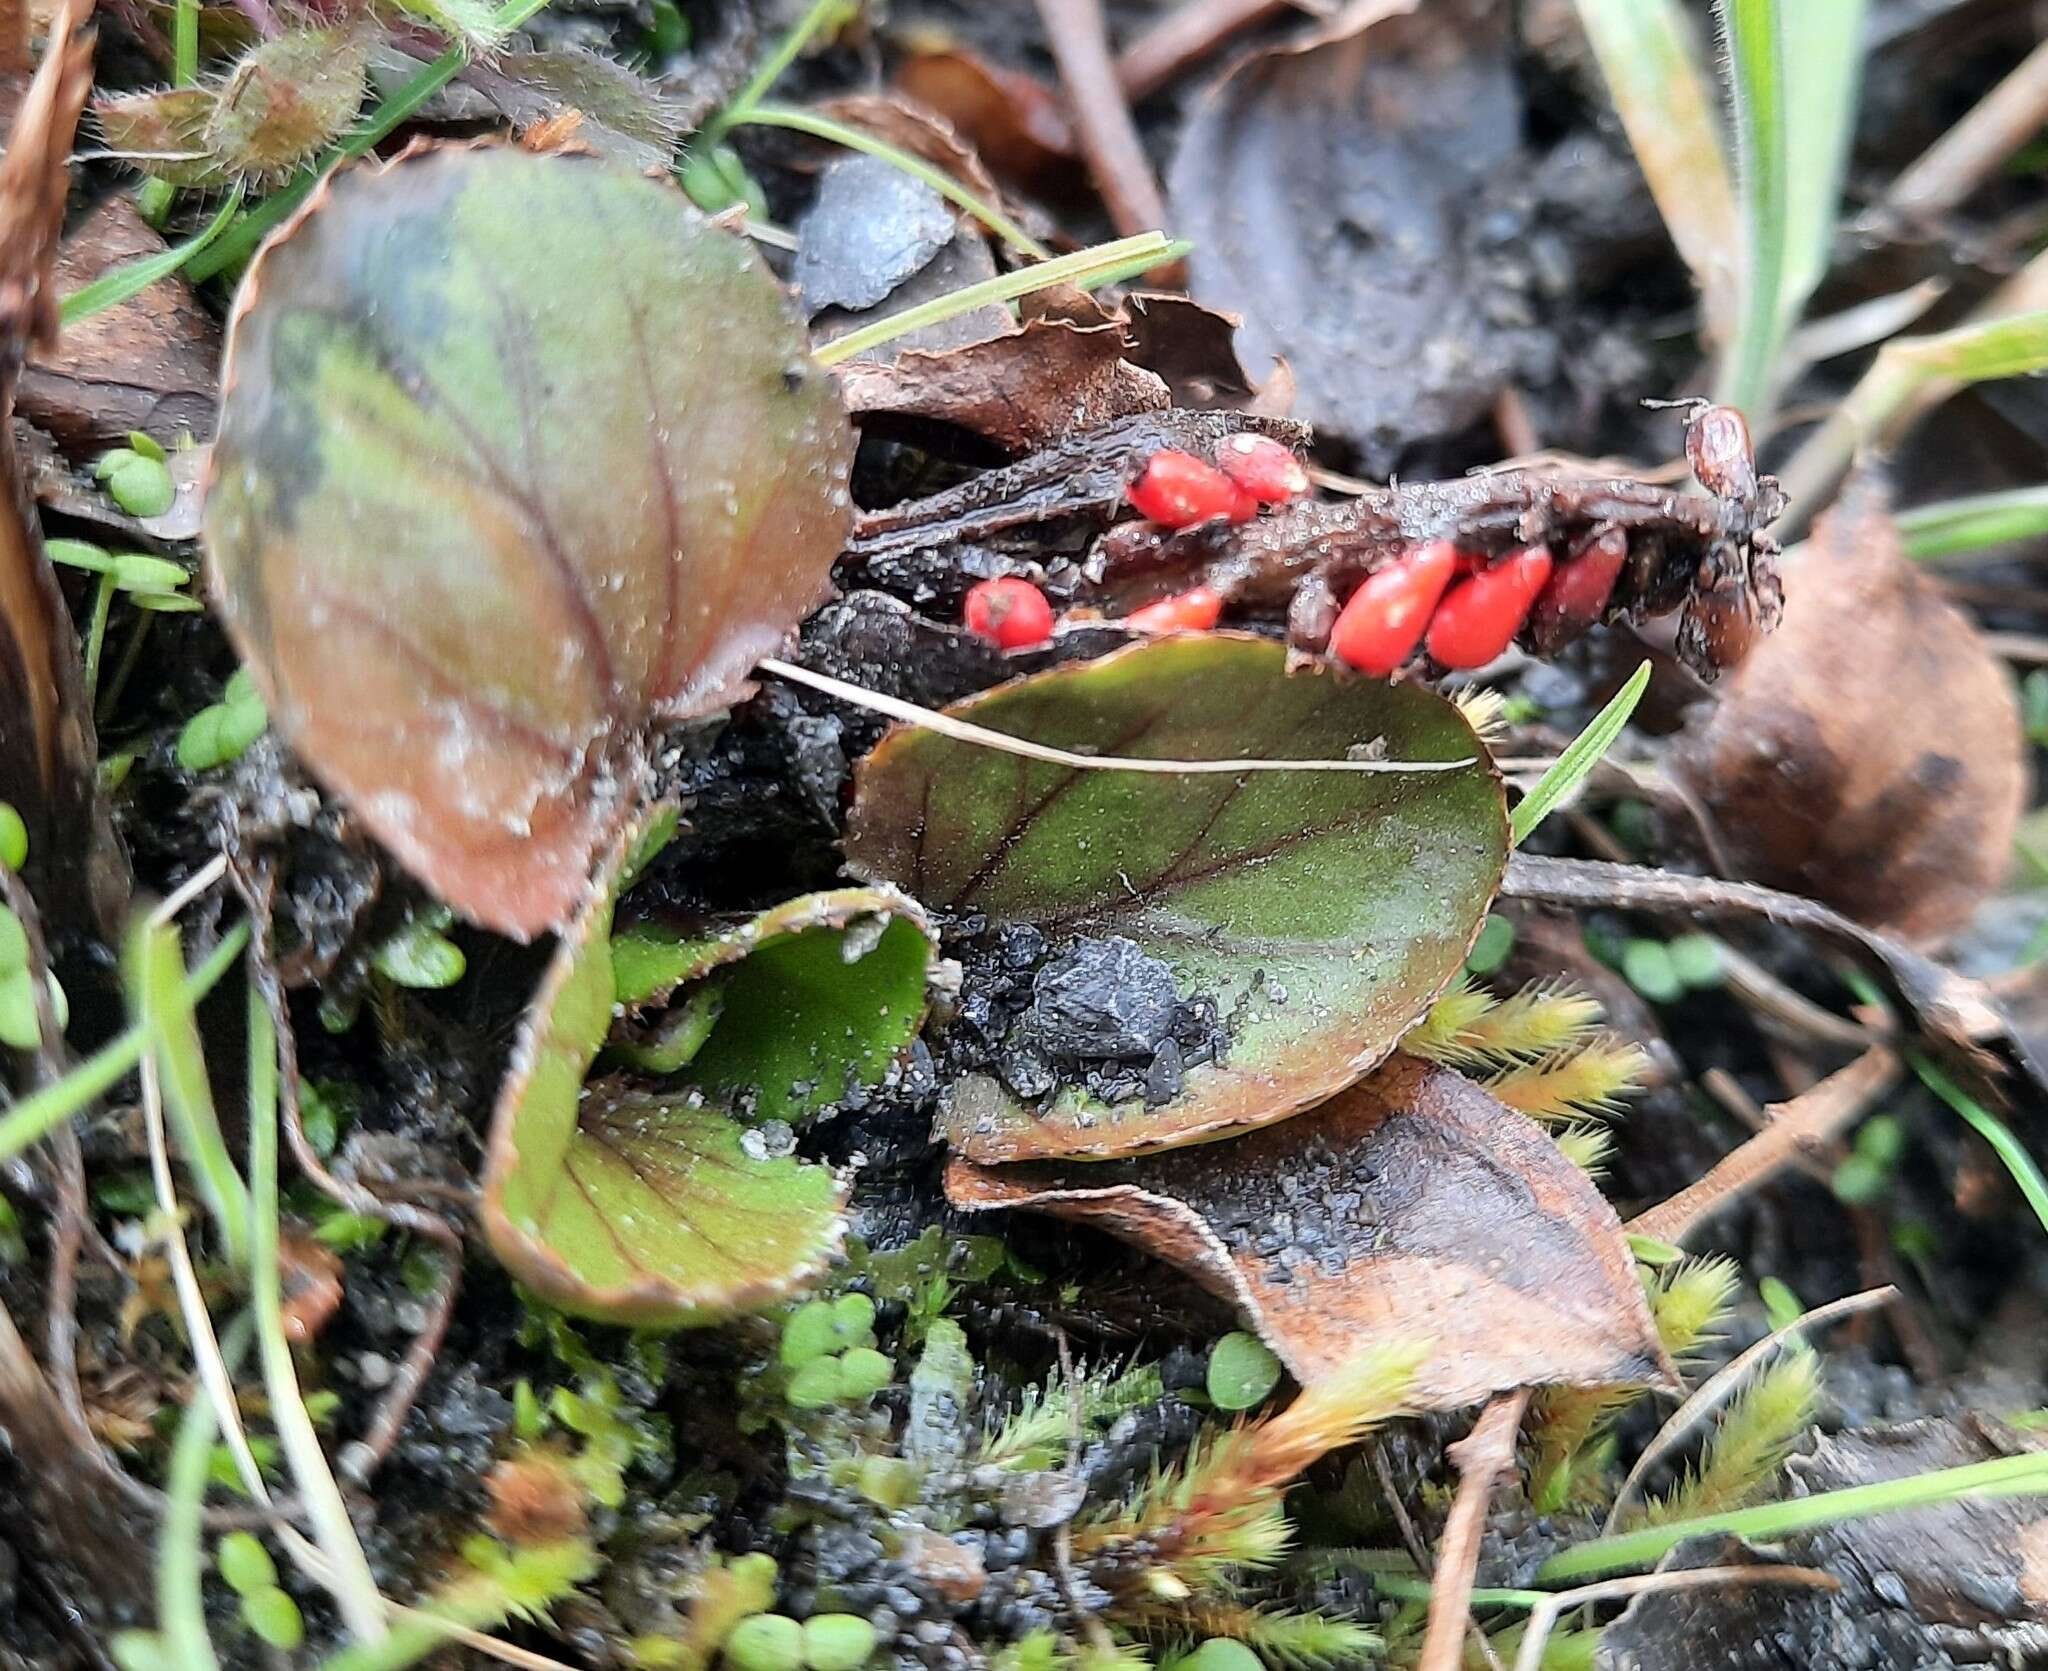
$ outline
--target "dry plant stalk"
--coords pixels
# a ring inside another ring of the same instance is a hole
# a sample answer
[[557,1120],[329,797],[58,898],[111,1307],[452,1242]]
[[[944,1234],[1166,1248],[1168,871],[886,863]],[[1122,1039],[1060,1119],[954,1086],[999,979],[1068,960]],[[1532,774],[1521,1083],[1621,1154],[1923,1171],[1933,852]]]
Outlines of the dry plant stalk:
[[1497,1396],[1486,1405],[1468,1435],[1447,1449],[1460,1471],[1460,1483],[1439,1546],[1425,1636],[1416,1671],[1459,1671],[1477,1564],[1487,1511],[1498,1483],[1514,1469],[1516,1437],[1532,1396],[1532,1389],[1524,1388]]
[[1772,1123],[1728,1154],[1691,1185],[1628,1222],[1630,1233],[1678,1244],[1705,1219],[1796,1160],[1823,1145],[1860,1117],[1894,1080],[1900,1068],[1897,1056],[1888,1047],[1877,1046],[1807,1091],[1783,1103],[1771,1105]]

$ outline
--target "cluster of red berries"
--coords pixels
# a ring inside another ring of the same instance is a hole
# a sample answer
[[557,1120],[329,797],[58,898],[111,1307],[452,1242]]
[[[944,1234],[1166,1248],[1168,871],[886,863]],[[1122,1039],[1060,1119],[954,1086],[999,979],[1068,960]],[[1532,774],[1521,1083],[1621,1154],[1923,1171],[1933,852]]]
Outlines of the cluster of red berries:
[[[1328,648],[1335,657],[1362,674],[1386,678],[1421,649],[1446,669],[1474,669],[1497,659],[1525,626],[1541,647],[1554,648],[1594,623],[1605,609],[1627,556],[1627,538],[1616,528],[1596,536],[1566,562],[1558,563],[1545,545],[1527,546],[1492,560],[1442,539],[1421,543],[1371,574],[1355,590],[1331,626]],[[1214,466],[1177,448],[1153,453],[1126,490],[1130,503],[1150,522],[1177,531],[1216,522],[1247,523],[1263,505],[1286,503],[1309,490],[1308,472],[1288,448],[1266,437],[1239,433],[1221,443]],[[1055,615],[1042,592],[1025,579],[1003,578],[979,582],[966,596],[965,625],[1005,649],[1031,648],[1049,639]],[[1225,600],[1213,588],[1198,586],[1140,608],[1119,623],[1137,631],[1207,630],[1218,624]]]
[[1367,577],[1353,593],[1333,623],[1329,644],[1333,655],[1358,671],[1383,678],[1405,663],[1420,646],[1442,668],[1461,670],[1485,666],[1503,653],[1526,624],[1540,644],[1554,648],[1597,620],[1606,606],[1627,555],[1626,536],[1614,529],[1597,537],[1568,562],[1558,565],[1547,546],[1523,546],[1496,560],[1461,551],[1448,539],[1421,543]]
[[[1265,436],[1238,433],[1221,442],[1215,466],[1179,449],[1163,449],[1153,454],[1127,489],[1128,500],[1148,521],[1176,531],[1218,521],[1243,523],[1255,516],[1261,505],[1284,503],[1309,491],[1308,472],[1289,448]],[[977,583],[967,594],[963,616],[966,628],[1006,649],[1030,648],[1043,643],[1051,636],[1054,614],[1042,592],[1028,581],[1008,576]],[[1214,628],[1221,616],[1224,599],[1211,588],[1198,586],[1140,608],[1118,623],[1133,630],[1151,633]]]

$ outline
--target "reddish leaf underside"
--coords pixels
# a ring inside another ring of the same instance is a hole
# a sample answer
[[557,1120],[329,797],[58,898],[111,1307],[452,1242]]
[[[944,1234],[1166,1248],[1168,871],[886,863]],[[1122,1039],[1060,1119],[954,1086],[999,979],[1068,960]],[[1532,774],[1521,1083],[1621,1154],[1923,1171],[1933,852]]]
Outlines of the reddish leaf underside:
[[989,1168],[956,1158],[945,1179],[949,1198],[967,1210],[1024,1207],[1098,1225],[1175,1266],[1236,1305],[1298,1380],[1313,1383],[1372,1346],[1432,1344],[1412,1396],[1423,1408],[1456,1408],[1519,1385],[1675,1386],[1614,1209],[1533,1123],[1451,1070],[1399,1055],[1328,1105],[1232,1140],[1104,1163],[1042,1162]]
[[524,938],[568,919],[586,888],[592,861],[636,803],[652,724],[719,708],[821,595],[848,525],[851,430],[774,281],[745,241],[709,224],[668,186],[585,156],[443,146],[345,173],[265,250],[243,286],[232,331],[205,532],[214,597],[285,738],[407,866],[450,903],[484,925]]

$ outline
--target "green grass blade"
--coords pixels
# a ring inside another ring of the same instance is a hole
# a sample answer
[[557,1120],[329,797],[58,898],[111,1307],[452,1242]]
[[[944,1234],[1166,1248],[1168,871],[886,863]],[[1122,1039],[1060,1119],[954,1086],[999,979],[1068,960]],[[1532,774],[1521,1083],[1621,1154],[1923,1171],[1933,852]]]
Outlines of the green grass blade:
[[215,1671],[219,1663],[212,1649],[203,1599],[203,1507],[216,1424],[212,1404],[206,1397],[190,1398],[173,1444],[166,1485],[166,1506],[159,1533],[155,1578],[157,1594],[159,1639],[168,1666],[178,1671]]
[[850,12],[849,0],[815,0],[802,17],[786,32],[735,97],[705,125],[703,132],[707,142],[713,142],[747,116],[794,60],[813,36],[836,16]]
[[241,207],[243,188],[238,182],[208,224],[186,242],[108,271],[63,299],[60,308],[61,324],[69,326],[129,299],[184,267],[205,251],[227,228]]
[[882,160],[928,186],[977,219],[1010,245],[1037,260],[1051,259],[1051,251],[1008,218],[937,167],[854,126],[811,111],[776,105],[754,104],[734,119],[731,126],[760,125],[800,132]]
[[1562,753],[1511,813],[1511,839],[1518,846],[1571,794],[1613,746],[1647,688],[1653,669],[1647,660]]
[[[1881,348],[1871,366],[1829,417],[1804,443],[1780,475],[1791,504],[1785,526],[1803,525],[1850,460],[1865,446],[1891,444],[1916,417],[1973,383],[2048,372],[2048,307],[2037,306],[1969,323],[1938,334],[1896,339]],[[2036,257],[2024,275],[2029,300],[2048,294],[2048,256]]]
[[2048,1229],[2048,1179],[2011,1129],[1969,1095],[1932,1061],[1915,1051],[1907,1057],[1920,1081],[1984,1138],[2011,1176],[2044,1229]]
[[[153,1034],[150,1028],[138,1022],[56,1081],[13,1105],[0,1119],[0,1162],[14,1157],[83,1110],[115,1085],[136,1066]],[[189,1008],[206,995],[235,963],[248,939],[247,925],[238,925],[180,985],[178,1002]]]
[[[268,197],[189,263],[188,274],[195,284],[246,263],[263,239],[295,210],[320,179],[345,162],[361,157],[413,116],[470,61],[467,47],[459,42],[425,65],[339,144]],[[546,6],[548,0],[508,0],[491,14],[489,29],[502,35],[520,27]]]
[[1740,317],[1723,359],[1718,398],[1746,413],[1759,426],[1769,409],[1785,325],[1783,305],[1787,248],[1789,144],[1781,0],[1716,0],[1727,46],[1744,236],[1745,263]]
[[144,921],[132,929],[124,962],[130,1005],[138,1020],[151,1031],[167,1107],[177,1131],[182,1158],[196,1180],[232,1264],[247,1269],[251,1250],[249,1197],[229,1155],[214,1104],[192,1001],[185,1000],[179,937],[175,924]]
[[820,364],[833,365],[912,332],[988,305],[1003,303],[1061,283],[1103,282],[1105,274],[1141,261],[1140,272],[1167,260],[1172,246],[1162,233],[1150,232],[1099,245],[974,284],[888,316],[838,338],[816,349],[813,356]]
[[277,1040],[267,1006],[252,980],[248,1000],[248,1088],[250,1191],[253,1202],[254,1260],[252,1290],[259,1354],[273,1425],[317,1543],[329,1567],[324,1579],[348,1628],[360,1643],[376,1644],[388,1635],[384,1608],[366,1558],[303,1401],[290,1346],[285,1333],[279,1245]]
[[1615,1570],[1648,1567],[1685,1539],[1724,1532],[1756,1542],[1772,1542],[1803,1532],[1873,1515],[1941,1504],[1981,1495],[2048,1495],[2048,1455],[2028,1453],[1728,1512],[1590,1540],[1569,1548],[1545,1562],[1536,1575],[1538,1583],[1559,1584]]
[[1789,331],[1827,270],[1840,213],[1840,195],[1860,90],[1867,0],[1792,0],[1782,7],[1783,66],[1786,87],[1787,163],[1787,219],[1781,291],[1781,330]]
[[1577,0],[1577,9],[1623,127],[1670,236],[1701,290],[1708,337],[1725,341],[1734,323],[1740,287],[1735,256],[1739,241],[1734,192],[1716,108],[1715,91],[1692,22],[1677,0]]
[[1925,561],[1978,552],[1992,547],[2026,541],[2048,535],[2048,486],[2037,486],[1931,503],[1898,513],[1895,518],[1907,556]]

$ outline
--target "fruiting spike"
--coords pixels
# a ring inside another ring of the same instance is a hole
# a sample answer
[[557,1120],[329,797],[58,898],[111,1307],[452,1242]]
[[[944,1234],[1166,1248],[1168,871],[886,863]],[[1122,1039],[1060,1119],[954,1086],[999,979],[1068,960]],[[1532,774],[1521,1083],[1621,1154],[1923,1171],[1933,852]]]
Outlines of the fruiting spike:
[[1308,493],[1311,484],[1306,468],[1288,447],[1266,436],[1240,432],[1227,437],[1217,448],[1218,466],[1228,478],[1262,504],[1279,504]]
[[1547,548],[1538,546],[1517,551],[1461,583],[1444,598],[1429,625],[1426,643],[1430,655],[1447,669],[1474,669],[1494,661],[1510,644],[1552,574],[1553,561]]
[[1156,633],[1187,630],[1200,632],[1217,626],[1223,607],[1223,598],[1213,588],[1198,586],[1185,591],[1162,598],[1131,613],[1120,623],[1134,631]]
[[1411,657],[1459,563],[1459,553],[1449,541],[1437,540],[1417,547],[1371,575],[1353,592],[1329,633],[1330,651],[1356,671],[1379,678],[1389,675]]
[[1176,449],[1163,449],[1153,454],[1126,490],[1129,502],[1148,520],[1170,529],[1182,529],[1217,520],[1248,521],[1257,513],[1257,501],[1220,470],[1189,453]]
[[1016,577],[1004,577],[977,582],[967,593],[962,616],[968,631],[989,639],[1007,651],[1043,645],[1050,637],[1054,618],[1052,608],[1042,592],[1030,582]]

